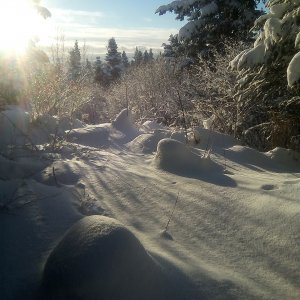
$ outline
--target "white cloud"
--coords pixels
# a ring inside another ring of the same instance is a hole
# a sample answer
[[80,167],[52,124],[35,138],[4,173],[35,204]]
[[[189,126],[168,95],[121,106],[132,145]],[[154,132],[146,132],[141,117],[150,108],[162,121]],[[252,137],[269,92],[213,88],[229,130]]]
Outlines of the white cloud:
[[[118,44],[119,48],[126,51],[125,49],[132,50],[137,46],[146,48],[161,49],[161,45],[168,40],[169,36],[178,32],[178,28],[157,28],[149,27],[129,28],[111,27],[97,26],[96,21],[97,18],[107,18],[108,16],[102,12],[81,11],[56,9],[51,9],[53,16],[49,21],[48,28],[49,28],[47,36],[41,39],[41,45],[48,46],[56,42],[57,36],[63,34],[65,38],[65,45],[68,47],[73,47],[75,39],[79,41],[79,44],[85,42],[94,53],[106,53],[106,46],[109,38],[114,37]],[[151,18],[146,20],[150,22]]]

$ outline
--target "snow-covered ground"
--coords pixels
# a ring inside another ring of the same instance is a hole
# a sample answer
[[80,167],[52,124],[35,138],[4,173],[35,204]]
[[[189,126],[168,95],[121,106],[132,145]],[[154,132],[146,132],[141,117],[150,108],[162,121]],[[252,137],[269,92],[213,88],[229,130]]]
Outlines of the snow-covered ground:
[[[278,148],[265,154],[241,145],[231,137],[200,128],[196,131],[201,143],[187,146],[180,142],[185,140],[184,134],[173,134],[169,130],[149,121],[139,129],[134,128],[127,113],[123,111],[113,123],[79,128],[67,133],[69,142],[64,143],[59,153],[47,153],[43,150],[22,151],[0,155],[0,300],[33,299],[40,283],[47,258],[69,228],[77,221],[88,215],[103,215],[114,218],[126,226],[139,240],[161,269],[169,285],[164,299],[300,299],[300,155],[291,151]],[[166,232],[165,227],[175,207]],[[40,144],[38,149],[44,149]]]

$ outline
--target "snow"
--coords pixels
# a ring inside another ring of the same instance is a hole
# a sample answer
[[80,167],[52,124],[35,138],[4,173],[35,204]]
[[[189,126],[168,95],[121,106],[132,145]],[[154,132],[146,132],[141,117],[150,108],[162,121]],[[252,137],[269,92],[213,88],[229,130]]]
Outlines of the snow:
[[[252,49],[248,50],[242,54],[238,62],[237,67],[238,70],[243,70],[241,69],[251,67],[264,63],[266,59],[266,48],[265,44],[261,43]],[[232,63],[235,64],[237,63]]]
[[280,19],[279,18],[271,17],[265,22],[264,27],[265,39],[269,39],[273,42],[278,42],[279,40],[282,36],[282,24]]
[[[109,274],[117,275],[117,286],[128,292],[128,288],[137,292],[136,298],[127,296],[122,299],[159,299],[163,287],[165,300],[218,299],[300,299],[300,246],[299,242],[300,222],[300,154],[287,149],[277,148],[266,153],[241,145],[232,137],[202,128],[195,128],[200,143],[187,145],[171,138],[171,130],[143,126],[140,130],[133,122],[129,113],[123,111],[112,123],[95,125],[72,130],[70,137],[58,153],[28,149],[21,155],[0,156],[0,234],[1,238],[0,255],[0,280],[1,300],[33,300],[37,291],[43,294],[47,288],[56,286],[60,269],[60,286],[76,295],[70,299],[103,298],[103,294],[118,291],[116,287],[109,289],[109,285],[114,283]],[[122,248],[118,238],[111,244],[105,242],[103,237],[120,229],[122,233]],[[158,283],[151,280],[151,272],[140,272],[145,267],[154,269]],[[46,292],[44,299],[69,299],[67,295],[59,298]],[[176,203],[167,231],[164,230]],[[99,245],[108,251],[99,255]],[[138,280],[130,280],[131,276],[138,276]],[[116,295],[107,299],[121,299]],[[67,267],[62,269],[59,260]],[[148,282],[144,290],[143,281]]]
[[9,144],[13,144],[16,145],[20,144],[24,144],[25,140],[24,134],[27,134],[29,129],[29,124],[30,118],[28,113],[22,108],[18,106],[11,105],[6,107],[6,109],[0,112],[0,137],[1,135],[0,144],[0,149],[4,147]]
[[203,18],[216,13],[218,10],[218,6],[213,0],[212,2],[206,5],[200,9],[201,15],[202,19]]
[[287,74],[288,84],[291,88],[300,78],[300,52],[298,52],[291,60],[287,69]]
[[116,220],[111,218],[100,216],[88,216],[75,223],[51,253],[48,258],[44,269],[42,287],[40,293],[40,299],[118,299],[130,300],[149,299],[163,299],[162,287],[160,285],[161,272],[158,266],[147,253],[144,248],[135,236],[126,227]]

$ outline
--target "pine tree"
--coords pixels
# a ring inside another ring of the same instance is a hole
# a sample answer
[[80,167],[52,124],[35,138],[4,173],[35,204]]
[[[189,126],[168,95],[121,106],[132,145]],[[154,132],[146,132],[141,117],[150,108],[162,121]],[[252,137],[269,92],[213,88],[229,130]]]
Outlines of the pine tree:
[[77,79],[80,75],[81,71],[81,57],[80,50],[78,46],[78,42],[76,39],[74,46],[74,47],[69,53],[69,62],[68,60],[69,72],[70,78],[73,80]]
[[114,38],[111,38],[108,42],[106,58],[105,59],[107,63],[107,66],[110,71],[110,80],[114,81],[120,77],[122,70],[122,59],[121,54],[122,53],[118,52],[118,47],[116,42]]
[[127,69],[129,66],[129,61],[127,55],[125,51],[123,51],[122,54],[122,63],[125,69]]
[[260,0],[239,0],[235,1],[229,0],[184,0],[180,1],[174,1],[170,4],[159,7],[156,12],[161,16],[167,12],[173,12],[177,15],[176,19],[183,21],[185,19],[189,22],[181,28],[177,36],[178,42],[187,48],[190,56],[196,56],[200,53],[205,53],[212,44],[217,49],[222,46],[221,42],[224,37],[228,37],[232,39],[243,40],[249,39],[249,32],[254,20],[262,13],[255,9]]

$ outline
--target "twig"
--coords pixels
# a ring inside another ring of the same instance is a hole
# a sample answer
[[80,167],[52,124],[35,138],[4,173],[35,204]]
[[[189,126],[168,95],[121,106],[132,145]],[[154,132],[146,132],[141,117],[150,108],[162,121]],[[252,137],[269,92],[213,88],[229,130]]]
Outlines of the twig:
[[172,218],[177,204],[179,197],[179,192],[178,192],[175,204],[174,205],[174,206],[168,221],[165,227],[165,231],[164,229],[165,233],[168,229],[168,227]]
[[186,144],[188,144],[188,135],[187,133],[188,129],[187,128],[187,124],[186,119],[185,112],[182,100],[179,92],[177,91],[178,100],[179,102],[183,117],[183,120],[185,131]]
[[55,170],[54,166],[53,165],[52,172],[56,186],[59,187],[59,185],[56,177]]

